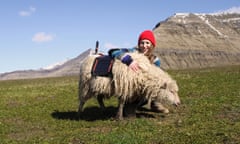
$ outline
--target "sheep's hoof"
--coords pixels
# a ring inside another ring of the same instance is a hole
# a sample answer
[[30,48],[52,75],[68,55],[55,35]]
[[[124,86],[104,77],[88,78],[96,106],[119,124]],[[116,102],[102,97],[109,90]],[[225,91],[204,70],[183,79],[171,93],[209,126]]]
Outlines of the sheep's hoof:
[[120,121],[123,120],[123,117],[115,117],[115,121],[116,120]]
[[115,116],[116,121],[117,120],[123,120],[123,116],[122,116],[118,114]]

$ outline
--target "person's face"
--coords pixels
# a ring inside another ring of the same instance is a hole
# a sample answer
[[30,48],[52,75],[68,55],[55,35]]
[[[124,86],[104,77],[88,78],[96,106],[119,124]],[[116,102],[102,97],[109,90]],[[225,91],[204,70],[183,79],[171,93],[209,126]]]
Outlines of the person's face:
[[150,43],[152,42],[146,39],[144,39],[140,41],[139,44],[139,48],[142,53],[146,54],[150,52],[151,52],[151,51],[153,47],[152,43]]

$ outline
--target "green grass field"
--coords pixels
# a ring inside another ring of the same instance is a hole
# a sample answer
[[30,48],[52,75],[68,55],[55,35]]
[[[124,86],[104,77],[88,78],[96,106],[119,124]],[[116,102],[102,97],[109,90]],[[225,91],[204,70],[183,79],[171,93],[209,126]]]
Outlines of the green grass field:
[[26,80],[16,80],[0,81],[0,144],[7,144],[11,143],[16,144],[31,144],[35,143],[52,144],[60,143],[67,144],[90,144],[94,143],[107,144],[195,144],[235,144],[240,143],[240,66],[235,67],[213,68],[197,70],[168,71],[178,83],[180,89],[179,93],[182,103],[179,108],[169,107],[171,113],[166,115],[145,110],[141,110],[137,111],[137,118],[128,118],[122,121],[118,121],[113,118],[116,112],[117,99],[113,98],[105,101],[107,107],[105,111],[101,111],[98,106],[96,99],[89,100],[86,104],[82,119],[78,119],[77,115],[78,101],[78,77],[70,77],[50,78]]

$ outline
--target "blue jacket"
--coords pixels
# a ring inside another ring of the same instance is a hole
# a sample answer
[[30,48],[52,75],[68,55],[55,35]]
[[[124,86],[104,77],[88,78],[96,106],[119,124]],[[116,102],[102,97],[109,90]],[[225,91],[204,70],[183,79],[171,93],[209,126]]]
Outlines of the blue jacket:
[[[129,65],[130,65],[133,60],[130,55],[127,54],[133,52],[138,51],[138,49],[136,48],[122,48],[120,49],[112,49],[108,51],[108,53],[112,58],[116,58],[122,61],[124,64]],[[160,65],[161,63],[159,58],[157,57],[155,57],[153,62],[156,66],[160,67]]]

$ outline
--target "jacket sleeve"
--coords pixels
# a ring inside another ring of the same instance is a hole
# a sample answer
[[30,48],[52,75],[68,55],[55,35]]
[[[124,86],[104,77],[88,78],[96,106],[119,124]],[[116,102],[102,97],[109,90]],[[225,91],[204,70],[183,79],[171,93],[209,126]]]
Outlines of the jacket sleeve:
[[132,48],[127,48],[129,49],[125,48],[120,48],[122,49],[112,49],[108,51],[109,56],[113,57],[111,58],[116,58],[122,61],[122,63],[127,64],[125,65],[130,65],[133,60],[129,54],[128,53],[136,51]]

